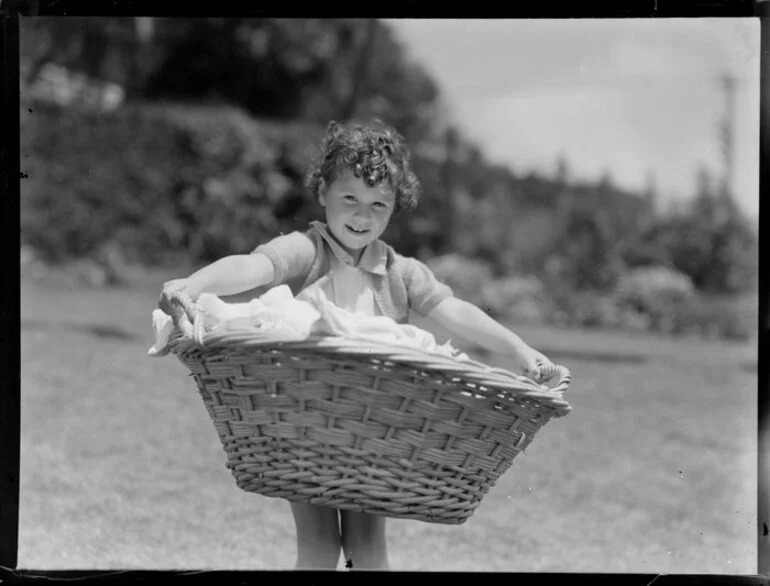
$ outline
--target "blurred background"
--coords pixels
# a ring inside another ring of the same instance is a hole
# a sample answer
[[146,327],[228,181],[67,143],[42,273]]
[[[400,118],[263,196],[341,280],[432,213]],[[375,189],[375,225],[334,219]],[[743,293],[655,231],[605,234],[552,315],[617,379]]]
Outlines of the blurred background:
[[[394,218],[383,238],[401,253],[421,258],[462,297],[479,305],[572,373],[570,416],[549,423],[463,527],[390,520],[389,549],[394,570],[718,573],[755,573],[757,548],[757,348],[759,21],[748,19],[558,20],[398,20],[109,17],[20,18],[22,436],[19,565],[25,568],[292,568],[295,559],[294,525],[287,504],[238,491],[227,468],[218,438],[185,368],[172,358],[150,359],[151,317],[163,282],[229,254],[250,252],[260,243],[324,217],[301,184],[329,120],[384,120],[407,138],[425,192],[415,212]],[[512,368],[509,360],[452,342],[491,365]]]
[[425,194],[415,213],[395,219],[385,238],[401,253],[424,259],[462,295],[503,317],[574,326],[652,329],[670,333],[745,338],[754,334],[757,270],[759,21],[740,19],[570,21],[189,19],[137,17],[133,18],[22,18],[22,184],[21,229],[23,273],[40,272],[43,265],[64,266],[99,285],[119,284],[135,267],[202,265],[230,253],[246,252],[281,232],[304,228],[320,211],[302,188],[302,177],[328,121],[378,118],[395,126],[409,141]]

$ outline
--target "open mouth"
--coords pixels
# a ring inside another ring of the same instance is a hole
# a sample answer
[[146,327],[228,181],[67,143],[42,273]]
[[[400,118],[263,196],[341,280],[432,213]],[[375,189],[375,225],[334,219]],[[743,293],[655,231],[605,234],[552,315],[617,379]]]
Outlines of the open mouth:
[[366,229],[356,229],[349,225],[345,225],[347,229],[354,234],[359,235],[363,235],[367,234],[370,230]]

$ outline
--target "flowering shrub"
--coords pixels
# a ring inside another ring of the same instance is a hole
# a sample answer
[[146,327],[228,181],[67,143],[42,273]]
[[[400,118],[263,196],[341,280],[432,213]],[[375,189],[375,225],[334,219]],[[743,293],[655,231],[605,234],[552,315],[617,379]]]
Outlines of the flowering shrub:
[[248,118],[243,112],[226,106],[197,107],[174,104],[126,107],[108,115],[96,116],[47,104],[34,104],[35,115],[23,121],[21,150],[29,177],[21,185],[21,243],[34,247],[45,260],[56,263],[99,256],[103,247],[117,247],[130,262],[148,265],[164,263],[172,253],[183,253],[194,263],[209,262],[227,254],[247,251],[272,236],[305,225],[314,209],[300,184],[303,168],[298,161],[305,161],[324,128],[300,124],[282,124]]
[[[614,297],[592,292],[580,292],[575,294],[571,315],[571,323],[578,326],[587,327],[597,327],[612,328],[620,326],[623,322],[623,315]],[[626,323],[634,327],[647,327],[643,322],[634,324]]]
[[426,264],[434,273],[438,280],[452,288],[456,296],[488,310],[484,296],[484,290],[493,279],[493,271],[491,265],[483,261],[468,258],[456,253],[445,254],[427,259]]
[[747,340],[757,332],[758,303],[751,303],[752,296],[748,297],[749,302],[734,295],[718,297],[699,295],[678,307],[674,322],[674,332],[711,338],[718,338],[736,340]]
[[534,276],[524,275],[493,280],[485,284],[482,294],[486,305],[498,316],[509,318],[517,322],[538,323],[547,318],[554,310],[553,304],[543,283]]
[[651,329],[667,332],[682,332],[682,317],[684,309],[697,303],[695,289],[691,280],[686,274],[664,266],[648,266],[634,269],[622,276],[615,290],[614,297],[621,315],[621,323],[647,323]]
[[449,254],[429,259],[426,264],[431,268],[438,279],[451,287],[457,297],[473,303],[489,313],[492,317],[531,323],[541,322],[553,309],[549,296],[543,283],[535,277],[526,275],[498,278],[494,276],[491,265],[483,261],[470,259],[458,254]]

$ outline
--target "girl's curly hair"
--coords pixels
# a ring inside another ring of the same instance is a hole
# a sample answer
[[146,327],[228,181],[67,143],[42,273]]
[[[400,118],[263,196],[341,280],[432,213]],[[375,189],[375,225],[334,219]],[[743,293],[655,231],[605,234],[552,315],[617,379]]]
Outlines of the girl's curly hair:
[[421,190],[419,181],[411,169],[410,155],[404,139],[396,130],[383,124],[381,128],[359,125],[346,125],[332,120],[327,128],[327,132],[322,142],[322,156],[307,170],[306,185],[313,197],[318,201],[322,179],[326,185],[331,184],[345,168],[349,169],[356,177],[361,178],[370,186],[375,186],[386,180],[390,183],[395,195],[395,206],[394,213],[413,210],[417,204]]

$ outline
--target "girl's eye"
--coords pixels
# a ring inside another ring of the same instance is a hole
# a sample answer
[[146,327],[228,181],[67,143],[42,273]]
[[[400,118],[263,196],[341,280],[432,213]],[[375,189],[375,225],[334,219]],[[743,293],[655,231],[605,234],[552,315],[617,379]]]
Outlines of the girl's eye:
[[350,194],[343,196],[343,199],[348,202],[355,202],[356,200],[356,198],[352,195],[348,195]]
[[383,210],[387,209],[387,205],[385,203],[381,202],[376,202],[372,205],[375,207],[381,210]]

